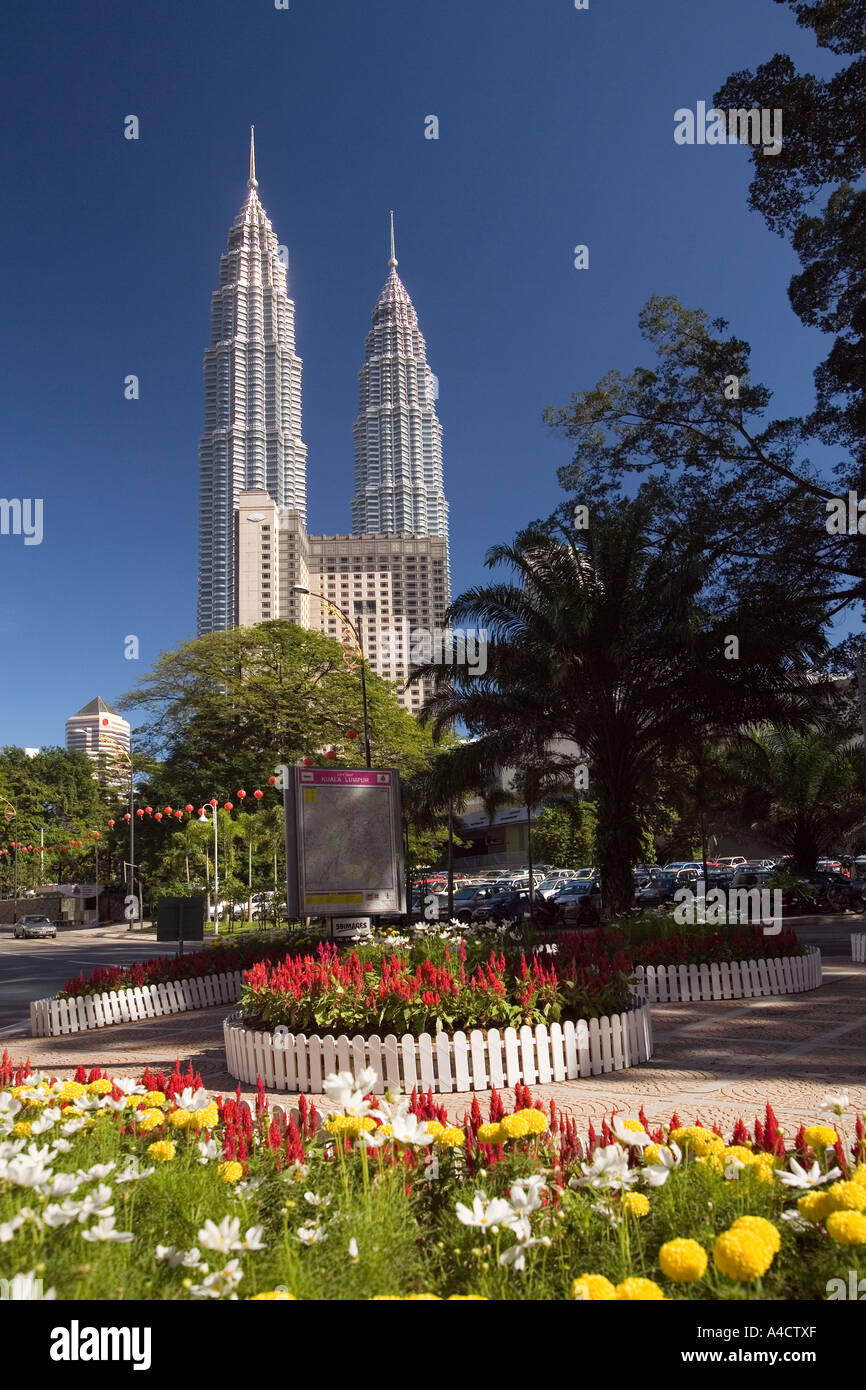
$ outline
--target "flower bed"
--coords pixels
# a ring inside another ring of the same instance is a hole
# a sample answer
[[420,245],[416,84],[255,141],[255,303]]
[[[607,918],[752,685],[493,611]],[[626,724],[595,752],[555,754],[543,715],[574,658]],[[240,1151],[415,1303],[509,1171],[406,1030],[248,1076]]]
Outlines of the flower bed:
[[752,1299],[813,1302],[842,1296],[866,1272],[866,1151],[863,1122],[847,1112],[847,1096],[827,1097],[822,1118],[785,1139],[771,1110],[750,1129],[740,1120],[729,1137],[672,1116],[668,1126],[618,1115],[583,1137],[553,1105],[545,1109],[519,1084],[511,1114],[494,1091],[486,1118],[475,1099],[464,1118],[449,1117],[430,1095],[414,1095],[396,1107],[369,1095],[377,1079],[369,1073],[330,1076],[324,1084],[336,1112],[324,1119],[301,1097],[296,1112],[269,1105],[260,1086],[256,1106],[207,1096],[193,1072],[121,1077],[80,1069],[74,1082],[59,1082],[7,1064],[0,1064],[0,1277],[12,1298],[46,1297],[61,1300],[272,1300],[444,1299],[628,1301]]
[[410,1092],[417,1086],[444,1094],[499,1087],[569,1080],[625,1069],[649,1059],[653,1051],[650,1012],[646,1001],[637,999],[632,1008],[608,1017],[520,1027],[455,1033],[388,1035],[384,1037],[296,1035],[279,1026],[274,1032],[246,1028],[242,1013],[227,1018],[223,1025],[227,1067],[232,1077],[253,1084],[261,1075],[269,1089],[318,1094],[329,1071],[370,1068],[379,1078],[375,1089]]

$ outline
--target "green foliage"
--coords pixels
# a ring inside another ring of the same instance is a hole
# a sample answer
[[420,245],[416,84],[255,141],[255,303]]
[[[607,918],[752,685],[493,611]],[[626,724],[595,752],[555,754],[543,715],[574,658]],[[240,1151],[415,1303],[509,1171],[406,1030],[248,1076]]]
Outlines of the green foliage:
[[558,805],[544,807],[541,815],[533,827],[532,834],[534,855],[537,862],[547,863],[562,868],[577,868],[594,865],[595,859],[595,840],[596,808],[592,802],[575,800],[572,806]]

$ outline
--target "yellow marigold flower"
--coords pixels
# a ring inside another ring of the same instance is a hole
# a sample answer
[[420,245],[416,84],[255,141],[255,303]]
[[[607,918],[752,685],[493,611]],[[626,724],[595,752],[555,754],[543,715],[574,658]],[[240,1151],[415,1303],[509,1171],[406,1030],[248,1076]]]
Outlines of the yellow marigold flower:
[[822,1222],[828,1214],[830,1209],[828,1205],[825,1193],[817,1192],[809,1192],[800,1197],[797,1202],[798,1213],[805,1219],[814,1222]]
[[814,1150],[819,1151],[838,1142],[835,1129],[829,1126],[817,1124],[806,1128],[804,1134],[806,1144]]
[[827,1203],[826,1209],[827,1213],[844,1210],[862,1212],[866,1209],[866,1186],[860,1183],[852,1181],[837,1181],[824,1191]]
[[621,1206],[629,1215],[638,1218],[648,1215],[650,1210],[650,1203],[645,1194],[636,1192],[628,1192],[621,1198]]
[[731,1225],[730,1230],[735,1231],[743,1230],[751,1232],[758,1238],[765,1241],[776,1255],[781,1247],[781,1237],[777,1227],[771,1221],[759,1216],[745,1215],[736,1219]]
[[659,1250],[658,1262],[663,1274],[674,1282],[692,1282],[702,1278],[706,1270],[708,1259],[706,1251],[696,1240],[689,1238],[676,1238],[664,1243]]
[[87,1084],[85,1089],[88,1094],[96,1096],[104,1095],[110,1093],[113,1088],[112,1082],[107,1078],[100,1078]]
[[20,1099],[22,1094],[27,1088],[22,1085],[18,1085],[8,1088],[8,1092],[14,1099]]
[[223,1182],[228,1183],[233,1183],[239,1181],[243,1175],[243,1169],[241,1164],[235,1161],[228,1161],[220,1164],[218,1170]]
[[28,1137],[31,1135],[32,1125],[32,1121],[19,1121],[13,1124],[12,1132],[15,1137]]
[[176,1147],[174,1143],[170,1141],[158,1141],[149,1145],[146,1151],[149,1156],[156,1161],[169,1161],[175,1158],[176,1152]]
[[488,1301],[486,1296],[471,1294],[466,1295],[449,1295],[447,1301]]
[[167,1118],[170,1126],[176,1129],[183,1129],[188,1127],[191,1120],[191,1113],[181,1109],[177,1109],[169,1114]]
[[719,1153],[724,1149],[724,1140],[712,1131],[701,1125],[696,1125],[675,1130],[670,1133],[669,1140],[701,1157]]
[[866,1244],[866,1216],[857,1211],[847,1210],[838,1210],[833,1212],[827,1217],[826,1224],[827,1232],[834,1241],[840,1244]]
[[164,1125],[166,1121],[164,1116],[161,1111],[155,1110],[148,1110],[140,1114],[137,1122],[139,1131],[148,1132]]
[[114,1114],[115,1112],[111,1111],[106,1107],[102,1107],[93,1112],[94,1118],[98,1118],[103,1117],[109,1114],[109,1113]]
[[215,1103],[211,1102],[208,1106],[200,1110],[195,1111],[191,1113],[190,1124],[199,1127],[213,1128],[219,1122],[219,1114],[218,1109]]
[[282,1290],[264,1292],[248,1297],[247,1301],[297,1301],[296,1296],[292,1295],[286,1291]]
[[427,1292],[407,1295],[403,1301],[442,1301],[440,1296]]
[[581,1301],[615,1301],[617,1297],[616,1287],[604,1275],[585,1273],[572,1282],[570,1296],[572,1300]]
[[851,1176],[851,1180],[856,1183],[863,1185],[866,1185],[866,1163],[862,1162],[857,1164],[856,1168]]
[[528,1110],[522,1110],[512,1115],[504,1117],[500,1124],[503,1136],[509,1139],[525,1138],[531,1133],[537,1132],[529,1117],[532,1112]]
[[454,1126],[449,1126],[444,1128],[436,1141],[441,1145],[452,1148],[456,1148],[465,1145],[465,1135],[463,1130]]
[[638,1119],[627,1119],[622,1122],[622,1127],[627,1130],[637,1133],[645,1133],[646,1131],[644,1126]]
[[325,1128],[329,1133],[346,1135],[347,1137],[357,1139],[362,1131],[372,1131],[375,1127],[375,1121],[370,1116],[361,1118],[343,1115],[332,1115],[325,1123]]
[[714,1262],[721,1273],[731,1278],[747,1282],[763,1276],[772,1264],[775,1253],[770,1242],[748,1229],[727,1230],[716,1238],[713,1254]]
[[57,1095],[57,1100],[70,1102],[73,1101],[85,1095],[85,1085],[70,1080],[63,1083]]
[[149,1106],[159,1106],[164,1104],[166,1100],[166,1095],[161,1091],[155,1090],[147,1092],[138,1098]]
[[507,1136],[502,1126],[498,1123],[487,1123],[481,1125],[477,1132],[477,1138],[480,1143],[496,1145],[502,1142]]
[[665,1301],[665,1295],[659,1285],[653,1281],[645,1278],[633,1277],[627,1279],[616,1286],[615,1296],[618,1301]]
[[377,1132],[384,1137],[390,1137],[392,1133],[392,1128],[390,1123],[385,1122],[380,1125]]
[[533,1108],[520,1112],[523,1116],[531,1134],[542,1134],[547,1132],[549,1128],[549,1124],[547,1116],[541,1111]]
[[724,1148],[722,1156],[725,1161],[734,1159],[746,1165],[750,1165],[759,1161],[757,1156],[749,1149],[741,1145],[731,1145]]
[[436,1120],[428,1120],[425,1126],[427,1133],[433,1136],[434,1140],[440,1138],[446,1127]]

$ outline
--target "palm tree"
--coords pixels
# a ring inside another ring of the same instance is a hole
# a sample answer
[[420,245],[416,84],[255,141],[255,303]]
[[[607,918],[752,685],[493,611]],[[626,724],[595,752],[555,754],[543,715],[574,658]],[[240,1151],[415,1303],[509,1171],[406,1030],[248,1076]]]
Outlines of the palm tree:
[[812,728],[799,731],[783,728],[765,727],[753,732],[747,743],[734,756],[746,786],[741,807],[750,819],[754,818],[753,828],[774,836],[792,854],[796,870],[811,873],[821,852],[838,847],[840,838],[862,828],[866,803],[851,753],[860,746],[859,738],[840,740],[837,734]]
[[[818,605],[809,596],[787,595],[785,604],[759,593],[737,613],[724,610],[718,594],[705,601],[713,579],[712,562],[699,540],[669,533],[654,538],[651,502],[641,497],[595,513],[589,531],[535,525],[487,553],[487,567],[509,564],[519,581],[472,588],[452,602],[449,621],[487,630],[487,669],[482,675],[465,663],[443,667],[430,664],[412,671],[410,680],[432,677],[435,689],[422,714],[438,729],[463,725],[472,736],[449,755],[451,784],[482,787],[503,764],[544,768],[554,777],[587,763],[590,793],[597,806],[597,854],[609,911],[625,911],[633,902],[632,864],[638,862],[646,821],[657,801],[659,768],[679,750],[763,720],[803,725],[824,695],[822,686],[801,673],[824,650]],[[555,741],[569,740],[579,750],[573,757],[550,752]],[[730,659],[732,633],[739,639],[739,659]]]

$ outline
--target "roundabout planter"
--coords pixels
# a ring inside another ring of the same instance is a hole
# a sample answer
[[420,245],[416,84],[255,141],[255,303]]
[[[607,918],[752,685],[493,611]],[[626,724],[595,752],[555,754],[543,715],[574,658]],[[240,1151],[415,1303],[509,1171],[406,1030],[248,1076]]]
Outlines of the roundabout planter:
[[[807,991],[819,987],[822,982],[821,954],[819,948],[809,947],[804,956],[753,959],[749,961],[683,965],[638,966],[635,971],[637,978],[636,992],[651,1002],[667,1002],[735,999],[774,996]],[[866,935],[859,939],[866,945]]]
[[332,1073],[372,1067],[379,1077],[374,1090],[380,1094],[391,1088],[408,1094],[415,1087],[440,1093],[453,1093],[570,1080],[617,1071],[648,1060],[653,1051],[649,1002],[637,998],[632,1008],[607,1018],[482,1031],[397,1036],[311,1035],[255,1031],[245,1027],[241,1012],[227,1017],[223,1026],[228,1071],[235,1079],[253,1085],[260,1075],[269,1090],[321,1094],[324,1078]]
[[866,934],[860,933],[855,934],[851,933],[851,942],[852,958],[854,962],[866,963]]

